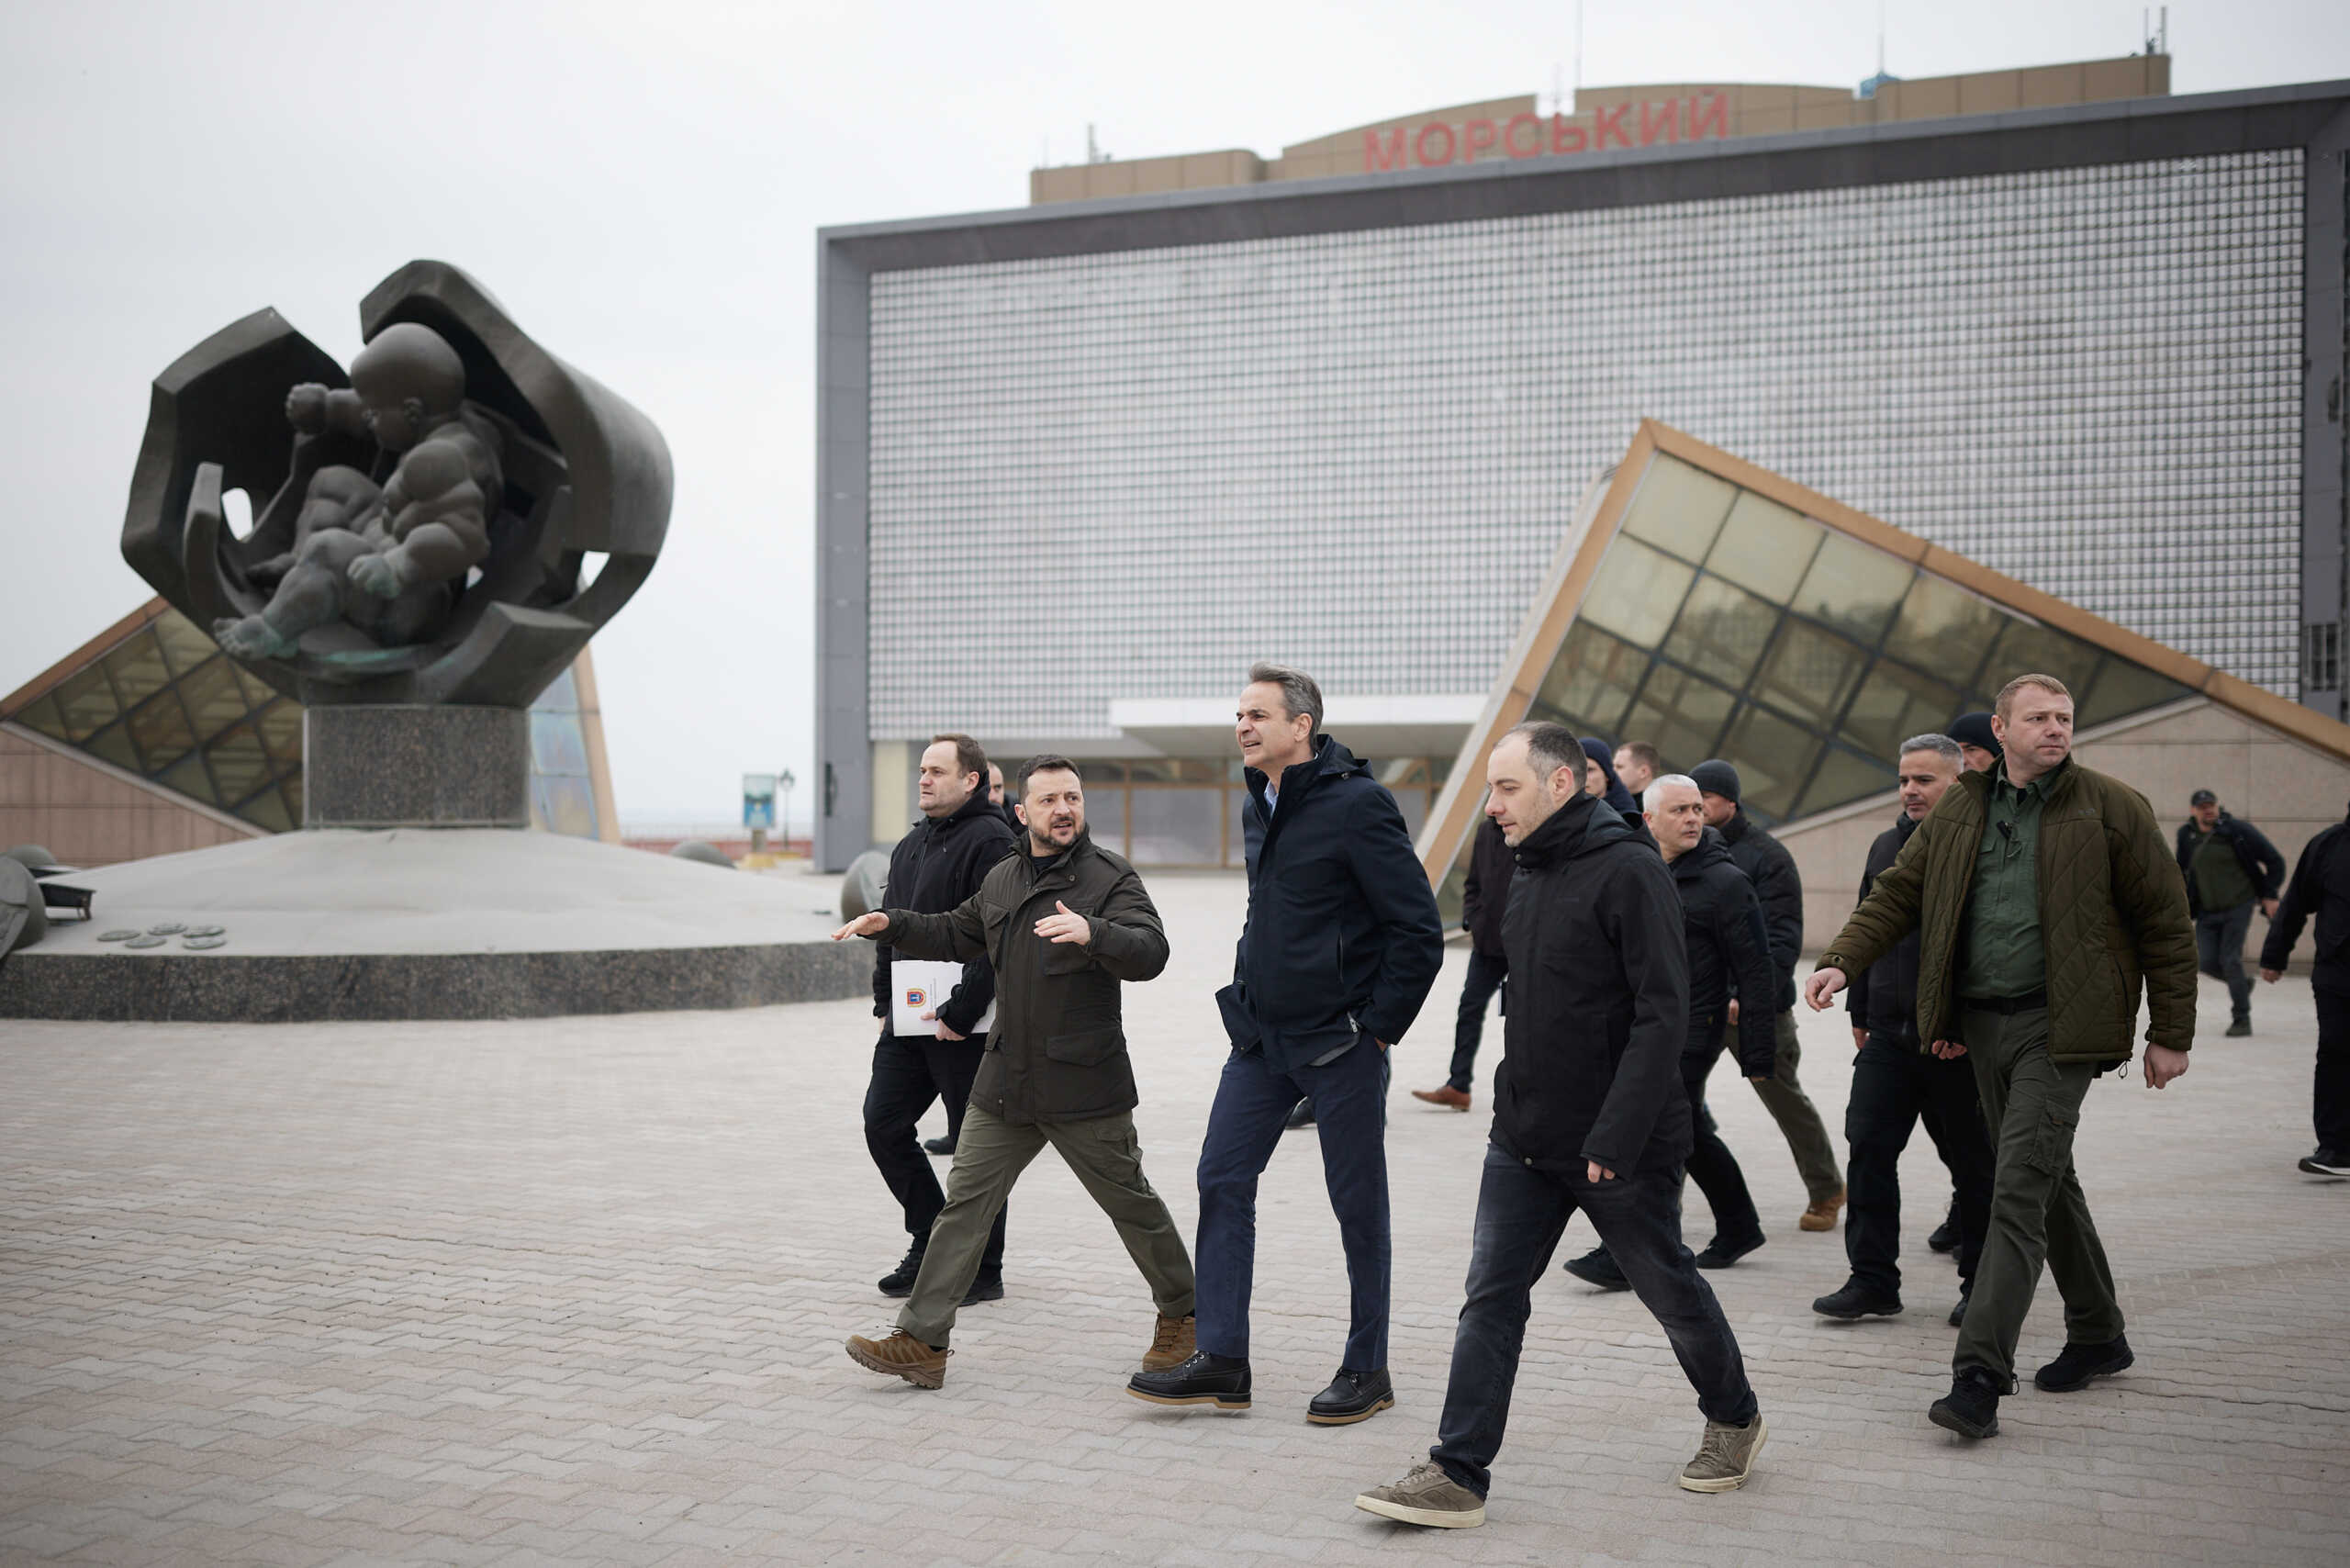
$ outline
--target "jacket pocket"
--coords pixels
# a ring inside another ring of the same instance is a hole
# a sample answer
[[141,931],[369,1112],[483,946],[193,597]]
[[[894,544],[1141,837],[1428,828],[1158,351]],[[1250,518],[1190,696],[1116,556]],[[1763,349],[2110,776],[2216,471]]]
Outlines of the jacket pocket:
[[2060,1179],[2071,1164],[2071,1153],[2079,1121],[2078,1110],[2052,1103],[2044,1106],[2022,1157],[2027,1164],[2042,1173]]
[[1049,1036],[1046,1046],[1046,1054],[1050,1059],[1079,1067],[1098,1067],[1124,1049],[1125,1044],[1121,1029],[1100,1029]]

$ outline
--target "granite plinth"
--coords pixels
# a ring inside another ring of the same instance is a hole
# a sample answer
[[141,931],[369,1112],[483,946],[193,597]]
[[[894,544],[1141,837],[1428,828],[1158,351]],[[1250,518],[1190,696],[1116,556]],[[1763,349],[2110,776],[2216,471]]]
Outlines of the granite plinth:
[[[871,980],[871,946],[832,942],[834,880],[751,875],[554,834],[496,828],[302,832],[92,870],[81,878],[95,893],[95,920],[55,924],[44,942],[0,962],[0,1017],[119,1021],[283,1022],[524,1017],[755,1006],[865,995]],[[224,927],[225,946],[192,952],[180,942],[141,952],[97,940],[102,931],[175,923]]]
[[506,707],[313,703],[305,710],[304,820],[306,828],[450,827],[527,828],[530,824],[528,779],[530,721],[528,710]]

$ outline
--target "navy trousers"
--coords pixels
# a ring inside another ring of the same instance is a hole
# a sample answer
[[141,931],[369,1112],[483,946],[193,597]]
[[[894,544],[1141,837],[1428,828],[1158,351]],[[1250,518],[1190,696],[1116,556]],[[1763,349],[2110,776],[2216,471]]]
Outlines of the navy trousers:
[[1198,1168],[1200,1211],[1194,1257],[1197,1272],[1197,1347],[1203,1352],[1245,1359],[1249,1353],[1248,1315],[1255,1258],[1257,1186],[1260,1175],[1281,1138],[1288,1115],[1301,1098],[1311,1103],[1316,1119],[1327,1192],[1340,1231],[1350,1282],[1350,1327],[1341,1364],[1348,1369],[1371,1372],[1386,1366],[1392,1250],[1387,1172],[1384,1151],[1385,1053],[1366,1035],[1333,1062],[1277,1073],[1259,1051],[1234,1051],[1225,1064],[1205,1133]]

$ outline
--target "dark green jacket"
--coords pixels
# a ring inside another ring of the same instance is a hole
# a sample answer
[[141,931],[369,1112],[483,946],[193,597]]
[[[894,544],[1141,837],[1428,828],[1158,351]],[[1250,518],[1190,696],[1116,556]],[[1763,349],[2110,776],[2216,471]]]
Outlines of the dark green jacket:
[[[2144,984],[2149,1010],[2148,1043],[2183,1051],[2191,1047],[2196,1007],[2197,956],[2183,879],[2145,800],[2124,783],[2069,761],[2050,778],[2035,857],[2039,918],[2045,950],[2052,1060],[2124,1061],[2132,1055],[2139,990]],[[1820,958],[1820,964],[1856,976],[1891,951],[1911,931],[1920,933],[1916,1014],[1923,1041],[1960,1037],[1955,1008],[1965,909],[1985,827],[1990,777],[1970,772],[1953,784]]]
[[[1158,915],[1131,864],[1082,835],[1069,850],[1038,872],[1026,844],[994,865],[973,897],[944,914],[917,914],[892,909],[879,939],[910,958],[968,962],[985,956],[995,974],[997,1015],[969,1102],[1014,1126],[1091,1119],[1133,1110],[1138,1100],[1122,1025],[1121,981],[1147,981],[1162,972],[1170,951]],[[1034,935],[1035,923],[1054,913],[1057,901],[1091,923],[1088,945],[1057,944]]]

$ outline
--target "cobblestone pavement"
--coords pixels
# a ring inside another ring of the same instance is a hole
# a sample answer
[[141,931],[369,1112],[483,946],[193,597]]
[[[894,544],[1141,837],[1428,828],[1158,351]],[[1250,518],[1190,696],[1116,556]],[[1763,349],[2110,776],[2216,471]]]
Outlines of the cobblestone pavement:
[[[1483,1118],[1427,1109],[1404,1092],[1440,1081],[1463,957],[1457,950],[1420,1025],[1399,1048],[1390,1137],[1396,1238],[1393,1412],[1350,1428],[1308,1428],[1302,1405],[1333,1372],[1344,1333],[1342,1262],[1311,1132],[1290,1135],[1263,1182],[1254,1410],[1231,1417],[1146,1408],[1119,1392],[1150,1335],[1151,1306],[1107,1225],[1049,1153],[1014,1194],[1006,1300],[966,1312],[944,1391],[921,1392],[852,1366],[840,1341],[890,1316],[871,1285],[903,1246],[858,1125],[873,1025],[861,1004],[507,1024],[247,1027],[0,1024],[0,1561],[127,1563],[1253,1563],[1399,1561],[1764,1563],[2350,1562],[2350,1186],[2300,1177],[2314,1026],[2305,981],[2260,990],[2254,1039],[2223,1041],[2224,996],[2206,980],[2203,1046],[2172,1091],[2107,1080],[2090,1097],[2080,1164],[2119,1273],[2138,1367],[2085,1393],[2008,1400],[1998,1438],[1970,1448],[1923,1418],[1945,1383],[1953,1272],[1922,1247],[1945,1189],[1921,1137],[1909,1154],[1908,1316],[1849,1326],[1816,1320],[1807,1304],[1843,1279],[1840,1237],[1799,1234],[1794,1167],[1754,1097],[1724,1070],[1714,1103],[1763,1207],[1770,1245],[1716,1280],[1773,1427],[1755,1480],[1741,1493],[1699,1497],[1673,1486],[1700,1420],[1657,1329],[1629,1296],[1595,1294],[1554,1271],[1541,1287],[1486,1529],[1431,1537],[1358,1513],[1350,1498],[1415,1463],[1433,1434],[1464,1272]],[[1195,1210],[1191,1168],[1220,1058],[1212,1001],[1241,905],[1232,878],[1159,876],[1178,961],[1159,982],[1129,990],[1147,1162],[1188,1234]],[[1838,1014],[1804,1020],[1809,1088],[1841,1128],[1850,1038]],[[2028,1366],[2058,1349],[2062,1323],[2046,1287],[2023,1347]]]

